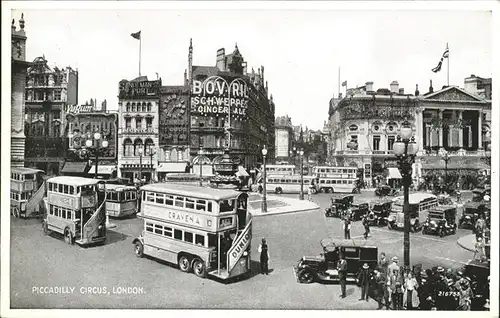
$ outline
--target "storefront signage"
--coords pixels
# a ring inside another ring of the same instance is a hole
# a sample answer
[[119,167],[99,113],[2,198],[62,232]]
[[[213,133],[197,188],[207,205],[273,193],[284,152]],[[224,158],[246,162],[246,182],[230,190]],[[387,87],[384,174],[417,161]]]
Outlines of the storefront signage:
[[153,81],[139,81],[135,82],[131,81],[124,81],[119,82],[119,98],[122,99],[132,98],[130,99],[139,98],[157,96],[161,85],[161,80]]
[[67,105],[66,110],[67,113],[71,114],[90,113],[94,111],[94,106],[92,105]]
[[232,116],[246,116],[246,110],[249,96],[248,85],[242,78],[237,78],[229,81],[219,76],[212,76],[203,81],[193,80],[192,87],[191,108],[191,112],[204,115],[209,114],[219,115],[220,114],[228,114],[231,109]]

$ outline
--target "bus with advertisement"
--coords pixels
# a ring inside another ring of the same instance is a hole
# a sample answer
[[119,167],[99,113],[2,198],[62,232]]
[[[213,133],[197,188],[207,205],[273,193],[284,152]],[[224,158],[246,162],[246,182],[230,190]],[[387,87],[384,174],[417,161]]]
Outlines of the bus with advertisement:
[[313,168],[312,175],[316,178],[317,182],[317,187],[319,192],[327,192],[351,193],[355,192],[357,187],[358,181],[357,172],[358,174],[358,167],[345,167],[323,166],[314,166]]
[[[308,192],[308,188],[311,187],[313,195],[317,193],[316,178],[310,176],[306,176],[294,175],[269,175],[266,179],[266,192],[273,192],[277,194],[281,194],[285,193],[289,194],[294,193],[300,193],[302,183],[302,190],[306,193]],[[259,192],[262,193],[262,183],[259,187]]]
[[43,170],[20,167],[11,169],[10,192],[10,211],[13,216],[17,218],[23,217],[26,218],[34,216],[39,216],[43,215],[43,199],[45,195],[45,174]]
[[295,173],[295,169],[296,169],[295,165],[277,165],[269,164],[267,165],[266,166],[266,175],[294,175]]
[[109,216],[119,218],[134,215],[137,211],[137,200],[138,202],[137,193],[137,188],[133,186],[129,186],[117,184],[110,184],[106,182],[106,211]]
[[135,253],[138,258],[147,255],[177,265],[182,272],[191,272],[200,277],[212,276],[224,280],[250,273],[251,257],[252,215],[247,211],[248,193],[187,185],[164,183],[158,183],[141,186],[141,193],[142,199],[140,216],[144,221],[144,228],[140,236],[133,240]]
[[102,181],[88,178],[68,176],[60,176],[47,179],[47,195],[44,199],[46,210],[46,215],[42,224],[42,228],[45,235],[55,232],[64,235],[65,242],[71,245],[76,242],[78,245],[84,246],[96,243],[104,243],[106,239],[106,204],[105,200],[106,196],[105,188],[106,184]]

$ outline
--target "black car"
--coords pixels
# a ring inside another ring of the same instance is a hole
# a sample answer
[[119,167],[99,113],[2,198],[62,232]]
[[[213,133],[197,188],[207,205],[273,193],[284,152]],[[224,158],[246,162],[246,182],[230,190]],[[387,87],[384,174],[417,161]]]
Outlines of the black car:
[[331,203],[330,208],[325,209],[325,216],[328,217],[340,217],[344,216],[347,212],[347,210],[351,207],[353,203],[354,197],[352,194],[344,195],[339,194],[337,195],[333,195],[331,198]]
[[324,281],[338,281],[339,279],[337,267],[340,259],[341,252],[347,262],[347,280],[352,281],[356,281],[356,276],[364,263],[366,263],[373,269],[377,268],[378,256],[378,247],[370,245],[365,241],[324,239],[320,242],[324,252],[317,256],[303,256],[294,268],[296,275],[297,281],[301,283],[311,283],[315,281],[319,282]]
[[387,219],[391,211],[392,204],[392,200],[388,199],[383,199],[371,203],[372,207],[371,208],[371,213],[368,219],[369,223],[369,225],[383,226],[387,225]]
[[470,201],[465,203],[463,207],[463,211],[460,219],[458,223],[458,228],[473,229],[477,221],[481,215],[483,215],[486,209],[487,202],[485,201],[473,202],[475,201]]
[[489,260],[482,261],[480,260],[471,260],[465,267],[463,272],[464,276],[469,278],[471,282],[471,286],[474,296],[471,303],[471,310],[479,311],[486,310],[484,306],[486,304],[486,300],[490,300],[490,284],[489,280],[490,274],[490,264]]
[[353,204],[351,210],[351,218],[354,220],[361,220],[363,216],[369,214],[370,210],[369,203],[360,203],[356,204]]
[[439,234],[440,237],[450,234],[455,234],[457,229],[456,220],[456,206],[451,206],[441,205],[432,208],[429,210],[427,220],[423,223],[422,234]]
[[383,185],[381,186],[380,186],[375,189],[375,195],[380,197],[385,196],[395,196],[399,194],[399,189],[395,188],[391,188],[391,187],[387,185]]

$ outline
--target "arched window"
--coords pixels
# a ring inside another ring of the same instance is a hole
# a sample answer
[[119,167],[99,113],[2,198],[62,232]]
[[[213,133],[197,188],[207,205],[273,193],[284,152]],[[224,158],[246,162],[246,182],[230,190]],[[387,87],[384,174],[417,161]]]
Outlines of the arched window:
[[[136,139],[134,142],[134,156],[138,156],[139,154],[139,149],[145,150],[144,149],[143,147],[143,143],[141,139]],[[143,150],[143,155],[144,153],[144,151]]]
[[125,157],[132,156],[133,154],[133,147],[132,141],[128,138],[124,140],[124,145],[123,143],[124,148],[123,150],[123,154]]
[[60,137],[60,124],[59,122],[55,122],[53,125],[53,137]]
[[126,112],[130,112],[130,107],[131,109],[130,102],[127,102],[126,107]]
[[147,105],[147,112],[151,112],[152,108],[152,106],[151,102],[148,102]]
[[136,112],[136,104],[133,102],[131,106],[131,110],[132,112]]
[[145,149],[144,153],[145,155],[149,155],[153,152],[154,146],[154,144],[152,140],[148,138],[148,139],[145,140]]

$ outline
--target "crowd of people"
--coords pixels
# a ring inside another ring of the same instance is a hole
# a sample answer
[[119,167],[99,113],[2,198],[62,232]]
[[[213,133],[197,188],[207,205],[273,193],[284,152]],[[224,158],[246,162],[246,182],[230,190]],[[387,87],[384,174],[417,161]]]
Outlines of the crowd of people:
[[[489,299],[489,276],[487,284],[481,283],[470,277],[464,275],[463,271],[450,269],[446,270],[440,266],[436,266],[423,272],[420,266],[415,266],[413,271],[405,270],[399,263],[398,257],[394,256],[389,260],[384,253],[381,253],[377,268],[372,270],[365,262],[357,277],[357,282],[361,290],[360,301],[368,301],[370,296],[378,302],[378,309],[399,310],[471,310],[475,299]],[[482,307],[486,309],[487,305]]]

